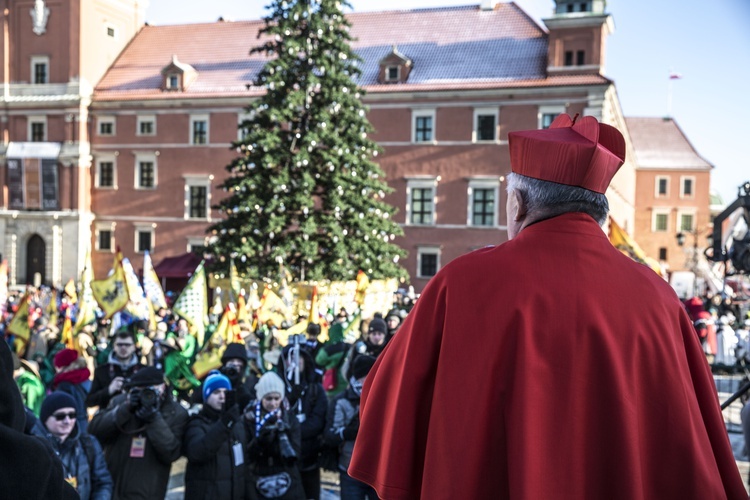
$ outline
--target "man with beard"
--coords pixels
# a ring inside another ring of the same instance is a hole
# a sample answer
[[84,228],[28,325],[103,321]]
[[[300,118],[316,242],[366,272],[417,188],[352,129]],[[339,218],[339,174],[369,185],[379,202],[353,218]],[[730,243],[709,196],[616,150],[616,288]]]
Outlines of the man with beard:
[[108,358],[108,362],[96,368],[90,391],[85,401],[88,407],[98,406],[102,409],[106,408],[111,398],[122,392],[124,384],[129,377],[145,366],[140,363],[136,350],[136,342],[134,333],[126,328],[116,333],[112,342],[113,349]]
[[141,499],[164,498],[167,490],[171,464],[181,456],[181,446],[188,415],[185,409],[172,398],[166,387],[163,372],[153,367],[144,367],[132,376],[125,388],[128,392],[114,396],[107,409],[96,414],[89,425],[89,432],[98,438],[104,449],[108,466],[114,481],[114,499]]

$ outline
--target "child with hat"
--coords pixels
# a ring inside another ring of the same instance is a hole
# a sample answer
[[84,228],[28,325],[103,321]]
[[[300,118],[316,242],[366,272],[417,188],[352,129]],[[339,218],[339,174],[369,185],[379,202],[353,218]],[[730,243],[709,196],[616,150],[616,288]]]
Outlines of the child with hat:
[[255,386],[257,401],[249,405],[245,412],[245,417],[252,437],[248,452],[249,465],[247,490],[249,498],[256,499],[273,498],[291,500],[305,497],[297,464],[301,451],[301,439],[299,421],[288,413],[285,398],[285,383],[275,372],[266,372]]

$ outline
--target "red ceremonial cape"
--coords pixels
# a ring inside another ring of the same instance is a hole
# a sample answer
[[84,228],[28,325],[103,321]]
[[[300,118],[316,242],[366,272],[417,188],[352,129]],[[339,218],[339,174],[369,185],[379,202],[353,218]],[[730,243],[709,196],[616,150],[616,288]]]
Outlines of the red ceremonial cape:
[[497,247],[480,250],[453,261],[429,282],[413,311],[381,355],[367,379],[361,401],[361,424],[348,474],[373,486],[383,499],[670,499],[747,498],[725,429],[712,377],[690,319],[670,286],[648,268],[619,253],[590,216],[570,213],[528,226],[514,239]]

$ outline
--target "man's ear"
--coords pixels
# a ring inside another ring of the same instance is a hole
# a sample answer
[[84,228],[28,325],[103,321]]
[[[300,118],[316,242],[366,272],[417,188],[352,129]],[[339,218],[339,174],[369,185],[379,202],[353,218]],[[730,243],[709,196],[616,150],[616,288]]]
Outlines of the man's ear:
[[514,189],[510,195],[514,197],[513,210],[513,220],[518,221],[524,218],[527,212],[527,208],[522,195],[518,190]]

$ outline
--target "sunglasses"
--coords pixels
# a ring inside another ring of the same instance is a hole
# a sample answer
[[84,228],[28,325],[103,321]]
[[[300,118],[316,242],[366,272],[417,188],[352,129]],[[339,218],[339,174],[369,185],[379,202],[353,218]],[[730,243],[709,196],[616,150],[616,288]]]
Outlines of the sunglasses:
[[131,343],[115,343],[115,347],[123,348],[126,347],[132,347],[135,345]]
[[77,419],[76,418],[76,412],[71,412],[67,413],[56,413],[52,415],[57,421],[62,421],[66,418],[73,420]]

